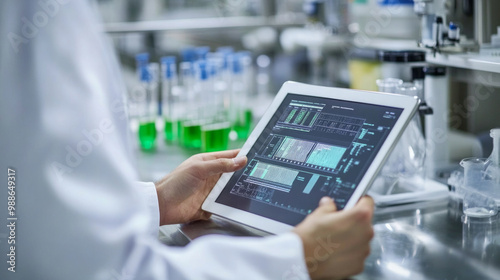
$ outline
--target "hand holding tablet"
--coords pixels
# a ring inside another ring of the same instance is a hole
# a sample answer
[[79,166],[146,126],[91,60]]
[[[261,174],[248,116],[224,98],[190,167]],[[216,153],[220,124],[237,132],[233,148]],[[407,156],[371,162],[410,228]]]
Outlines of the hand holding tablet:
[[246,155],[248,159],[246,166],[241,170],[223,175],[209,195],[202,206],[204,210],[231,220],[272,233],[279,233],[288,231],[298,224],[317,207],[319,200],[324,196],[333,197],[338,210],[352,208],[370,185],[407,124],[417,109],[419,101],[415,98],[399,95],[314,86],[287,81],[283,86],[241,150],[239,155]]

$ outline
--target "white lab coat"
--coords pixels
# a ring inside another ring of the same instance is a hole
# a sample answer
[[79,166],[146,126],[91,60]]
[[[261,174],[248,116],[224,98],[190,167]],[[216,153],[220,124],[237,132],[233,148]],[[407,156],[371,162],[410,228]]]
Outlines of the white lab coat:
[[[224,279],[307,279],[306,271],[300,239],[293,233],[267,238],[203,237],[184,248],[171,248],[157,242],[158,218],[157,194],[152,183],[134,184],[137,176],[130,155],[122,85],[116,60],[109,45],[100,32],[98,23],[88,2],[81,0],[1,0],[0,5],[0,171],[0,204],[2,223],[0,227],[1,279]],[[7,168],[16,169],[15,246],[15,273],[8,271],[9,236],[12,232],[3,224],[7,223]]]

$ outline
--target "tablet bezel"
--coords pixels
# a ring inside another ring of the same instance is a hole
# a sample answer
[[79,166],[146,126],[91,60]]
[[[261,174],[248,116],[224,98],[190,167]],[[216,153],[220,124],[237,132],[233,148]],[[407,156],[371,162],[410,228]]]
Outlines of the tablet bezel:
[[[395,94],[328,87],[310,85],[296,82],[289,81],[284,83],[271,104],[239,152],[238,156],[248,155],[247,154],[266,127],[273,116],[288,94],[295,94],[333,99],[399,108],[403,109],[402,113],[392,129],[344,208],[348,209],[354,206],[357,202],[366,192],[392,150],[411,118],[418,108],[419,101],[417,97],[413,97]],[[293,226],[255,214],[216,202],[216,200],[232,176],[234,172],[223,174],[202,205],[202,209],[206,211],[233,221],[271,233],[276,234],[290,231]]]

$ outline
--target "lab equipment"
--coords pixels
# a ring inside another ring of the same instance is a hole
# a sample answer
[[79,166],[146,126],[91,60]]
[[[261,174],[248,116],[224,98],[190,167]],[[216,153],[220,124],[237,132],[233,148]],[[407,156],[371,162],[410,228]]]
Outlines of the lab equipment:
[[[203,101],[205,97],[202,95],[204,94],[202,84],[205,86],[208,78],[206,73],[201,73],[199,64],[187,62],[182,64],[185,81],[191,84],[183,83],[189,93],[189,99],[187,104],[188,108],[185,118],[181,125],[181,140],[184,147],[189,148],[194,148],[198,149],[201,148],[201,127],[203,123],[202,115],[204,114],[203,109],[204,104]],[[206,89],[210,91],[210,88]]]
[[487,161],[485,159],[477,158],[466,158],[461,161],[460,164],[464,169],[463,191],[463,211],[465,215],[472,217],[490,217],[496,215],[498,212],[497,206],[495,200],[491,197],[491,193],[489,191],[489,185],[485,177],[485,170]]
[[414,11],[421,19],[421,34],[419,44],[419,46],[431,49],[433,53],[445,51],[448,52],[463,52],[465,48],[470,48],[474,43],[467,41],[465,36],[461,36],[461,32],[460,25],[456,22],[448,22],[447,19],[451,10],[451,16],[456,18],[458,16],[458,19],[466,20],[457,15],[457,8],[462,7],[463,12],[466,13],[470,12],[469,1],[463,1],[459,6],[456,1],[453,3],[447,0],[414,0]]
[[[161,71],[158,70],[158,64],[149,63],[149,54],[137,54],[137,72],[141,85],[141,93],[139,131],[141,146],[144,150],[153,150],[157,125],[163,128],[164,139],[168,143],[177,143],[187,148],[200,149],[205,152],[224,150],[228,148],[230,139],[246,139],[250,132],[253,116],[250,102],[250,98],[255,89],[255,80],[250,52],[244,51],[234,53],[231,47],[220,47],[217,52],[210,52],[210,47],[188,47],[181,51],[182,61],[179,65],[179,76],[177,72],[176,56],[166,56],[161,59]],[[155,123],[156,117],[153,107],[157,105],[162,118],[160,123],[164,126]],[[158,74],[161,81],[161,104],[158,104]]]
[[[196,107],[198,103],[195,97],[194,88],[195,79],[192,62],[188,61],[182,61],[180,65],[181,90],[183,91],[183,96],[185,96],[183,104],[183,109],[179,118],[179,142],[184,147],[191,148],[197,145],[196,141],[199,128],[194,121],[196,117],[197,109]],[[183,59],[188,59],[191,52],[185,50],[181,53],[183,54]]]
[[[412,6],[413,0],[356,0],[350,2],[350,8],[352,21],[358,31],[358,37],[363,37],[364,40],[379,37],[405,39],[413,39],[417,38],[419,31],[418,17],[415,14]],[[352,25],[348,28],[353,29]],[[327,1],[330,2],[337,2],[335,1]]]
[[465,215],[472,217],[490,217],[497,214],[500,203],[500,169],[498,164],[499,154],[500,128],[492,129],[490,134],[493,139],[493,149],[492,153],[488,159],[478,158],[465,158],[459,164],[464,168],[463,172],[457,171],[453,172],[448,180],[448,184],[452,186],[452,190],[459,199],[463,199],[463,211]]
[[198,69],[201,81],[200,86],[203,103],[202,112],[203,123],[201,127],[201,150],[205,152],[219,151],[227,149],[228,147],[230,128],[230,123],[224,110],[223,99],[223,88],[217,88],[219,62],[216,59],[209,62],[203,60],[198,62]]
[[410,82],[412,79],[412,67],[424,66],[425,62],[425,51],[409,50],[400,50],[396,51],[390,50],[381,50],[378,52],[378,56],[381,62],[381,78],[397,78],[401,79],[406,82]]
[[460,29],[455,23],[451,22],[450,22],[448,30],[448,39],[451,41],[459,41],[460,37]]
[[491,43],[489,44],[482,44],[480,47],[480,51],[478,52],[482,55],[486,55],[491,56],[500,57],[500,26],[498,26],[497,29],[497,33],[492,35],[491,36]]
[[425,74],[424,89],[425,99],[428,105],[433,108],[434,114],[425,116],[425,124],[426,146],[427,148],[425,165],[426,171],[426,176],[430,178],[436,178],[439,169],[448,165],[450,156],[449,147],[449,137],[448,116],[447,109],[449,105],[448,87],[449,87],[446,68],[442,67],[424,67]]
[[403,80],[395,78],[387,78],[383,79],[378,79],[377,78],[376,83],[378,87],[378,91],[382,92],[391,93],[396,93],[396,91],[397,87],[403,84]]
[[201,46],[194,48],[194,50],[196,55],[196,59],[197,61],[202,60],[206,60],[207,56],[207,55],[210,51],[210,47],[206,46]]
[[229,136],[231,129],[230,122],[216,122],[218,123],[213,123],[202,126],[201,131],[201,140],[202,144],[201,148],[203,152],[209,152],[226,150],[229,145]]
[[[427,105],[425,101],[424,90],[424,84],[425,78],[424,67],[420,66],[415,66],[417,67],[412,67],[412,81],[415,86],[418,90],[417,96],[421,99],[421,104],[425,103],[425,105]],[[423,113],[433,113],[430,111],[427,111]]]
[[[391,194],[401,179],[414,179],[416,182],[416,177],[425,178],[423,168],[426,150],[420,119],[420,115],[416,114],[406,128],[394,149],[390,155],[380,174],[381,180],[377,183],[383,185],[375,187],[379,193],[386,194]],[[379,85],[379,91],[392,93],[396,93],[409,96],[418,96],[419,90],[413,83],[403,83],[401,79],[388,78],[381,80],[377,80],[377,85]],[[412,188],[417,189],[423,187],[418,184],[412,184]]]
[[432,38],[431,45],[429,45],[429,46],[438,48],[443,45],[443,19],[441,16],[437,16],[432,26]]
[[249,135],[252,123],[253,115],[249,100],[249,82],[246,82],[246,71],[250,70],[245,65],[248,61],[248,57],[241,53],[237,53],[230,56],[232,74],[231,81],[231,93],[230,118],[232,126],[232,139],[246,139]]
[[149,63],[149,55],[145,53],[136,55],[137,67],[137,71],[145,97],[140,100],[139,109],[139,122],[138,135],[140,147],[146,151],[154,150],[157,131],[156,128],[156,117],[158,113],[158,68],[158,64],[154,63]]
[[178,140],[179,135],[181,110],[184,109],[180,99],[181,92],[178,87],[176,60],[175,56],[169,56],[161,58],[162,68],[162,113],[164,121],[164,135],[165,141],[172,143]]
[[419,50],[414,50],[414,42],[391,40],[372,40],[372,46],[366,47],[354,48],[350,53],[350,57],[348,65],[351,79],[351,88],[370,90],[380,90],[379,86],[374,82],[378,79],[395,78],[403,80],[405,82],[411,82],[413,78],[413,68],[425,66],[425,51]]
[[491,154],[487,160],[487,166],[486,173],[487,179],[491,181],[493,190],[495,194],[495,197],[498,201],[499,206],[500,204],[500,128],[490,130],[490,135],[493,140],[493,149]]

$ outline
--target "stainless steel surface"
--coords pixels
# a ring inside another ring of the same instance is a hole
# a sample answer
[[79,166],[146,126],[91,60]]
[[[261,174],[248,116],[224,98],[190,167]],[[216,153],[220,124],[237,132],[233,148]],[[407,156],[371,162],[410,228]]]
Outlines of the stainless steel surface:
[[446,200],[395,207],[379,210],[375,216],[374,221],[375,236],[371,247],[371,254],[365,264],[365,271],[355,279],[500,279],[500,225],[498,215],[490,219],[471,219],[463,217],[460,203],[451,199]]
[[131,22],[105,23],[103,27],[104,31],[108,33],[121,33],[140,32],[163,31],[195,30],[218,29],[246,28],[267,27],[277,27],[300,26],[304,25],[305,21],[305,17],[300,14],[292,14],[284,16],[272,16],[266,17],[262,16],[254,17],[250,16],[236,17],[223,17],[167,20],[147,21]]
[[[353,279],[457,279],[500,279],[500,219],[498,215],[490,219],[471,219],[463,217],[460,203],[452,199],[426,202],[377,209],[374,219],[375,236],[371,245],[371,254],[366,261],[364,272]],[[197,222],[179,227],[188,240],[208,234],[220,234],[237,236],[248,235],[256,235],[245,229],[234,225],[226,221],[216,218],[210,221]],[[172,237],[178,235],[176,226],[172,232]],[[162,240],[173,240],[171,236]]]

